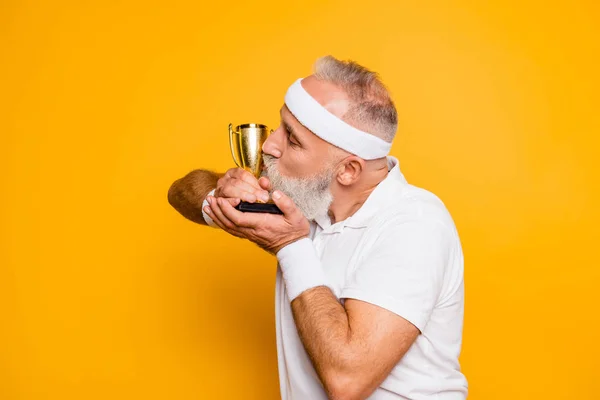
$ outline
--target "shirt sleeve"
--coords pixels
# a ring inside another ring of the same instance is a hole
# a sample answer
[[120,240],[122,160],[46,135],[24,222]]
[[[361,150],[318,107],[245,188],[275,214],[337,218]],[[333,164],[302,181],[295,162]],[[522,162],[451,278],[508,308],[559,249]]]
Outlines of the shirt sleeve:
[[423,220],[397,223],[384,230],[383,234],[378,238],[354,271],[349,277],[346,286],[341,290],[340,298],[351,298],[367,302],[386,309],[406,319],[423,332],[439,297],[443,283],[444,273],[448,260],[451,241],[450,233],[441,222]]

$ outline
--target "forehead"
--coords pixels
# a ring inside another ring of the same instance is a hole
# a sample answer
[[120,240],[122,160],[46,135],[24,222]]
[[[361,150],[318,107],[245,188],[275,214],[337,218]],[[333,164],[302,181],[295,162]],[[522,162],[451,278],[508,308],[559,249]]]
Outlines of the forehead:
[[350,105],[349,97],[343,89],[337,85],[333,83],[317,79],[314,75],[311,75],[302,80],[301,84],[308,94],[320,104],[324,108],[336,117],[341,119],[348,110]]
[[284,103],[280,110],[280,114],[283,121],[290,125],[294,125],[294,127],[297,125],[303,126],[290,111],[285,103]]

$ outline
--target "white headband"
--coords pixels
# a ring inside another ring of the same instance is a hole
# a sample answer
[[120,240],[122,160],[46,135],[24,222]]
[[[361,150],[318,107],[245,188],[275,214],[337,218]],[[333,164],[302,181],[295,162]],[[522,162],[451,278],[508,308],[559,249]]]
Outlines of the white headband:
[[367,160],[381,158],[387,156],[391,148],[391,144],[373,135],[358,129],[348,124],[331,113],[310,95],[301,85],[302,77],[290,86],[285,96],[285,103],[290,111],[300,123],[324,140],[340,148]]

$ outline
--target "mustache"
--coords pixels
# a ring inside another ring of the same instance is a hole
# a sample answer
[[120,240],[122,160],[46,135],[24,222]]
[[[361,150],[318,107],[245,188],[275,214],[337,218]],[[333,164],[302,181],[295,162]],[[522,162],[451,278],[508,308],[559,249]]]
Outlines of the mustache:
[[265,164],[272,164],[276,159],[274,156],[264,153],[262,153],[262,157]]
[[[261,177],[267,177],[270,181],[272,177],[270,176],[273,172],[274,165],[276,161],[275,157],[268,154],[262,153],[262,161],[263,167],[261,171]],[[273,192],[276,189],[272,188],[269,192]]]

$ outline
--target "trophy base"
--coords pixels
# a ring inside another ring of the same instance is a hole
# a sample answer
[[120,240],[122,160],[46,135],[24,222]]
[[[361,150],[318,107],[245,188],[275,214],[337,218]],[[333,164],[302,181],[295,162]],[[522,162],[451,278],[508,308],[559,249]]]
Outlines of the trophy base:
[[283,213],[275,204],[271,203],[251,203],[242,201],[234,208],[242,212],[265,213],[276,214],[283,215]]

